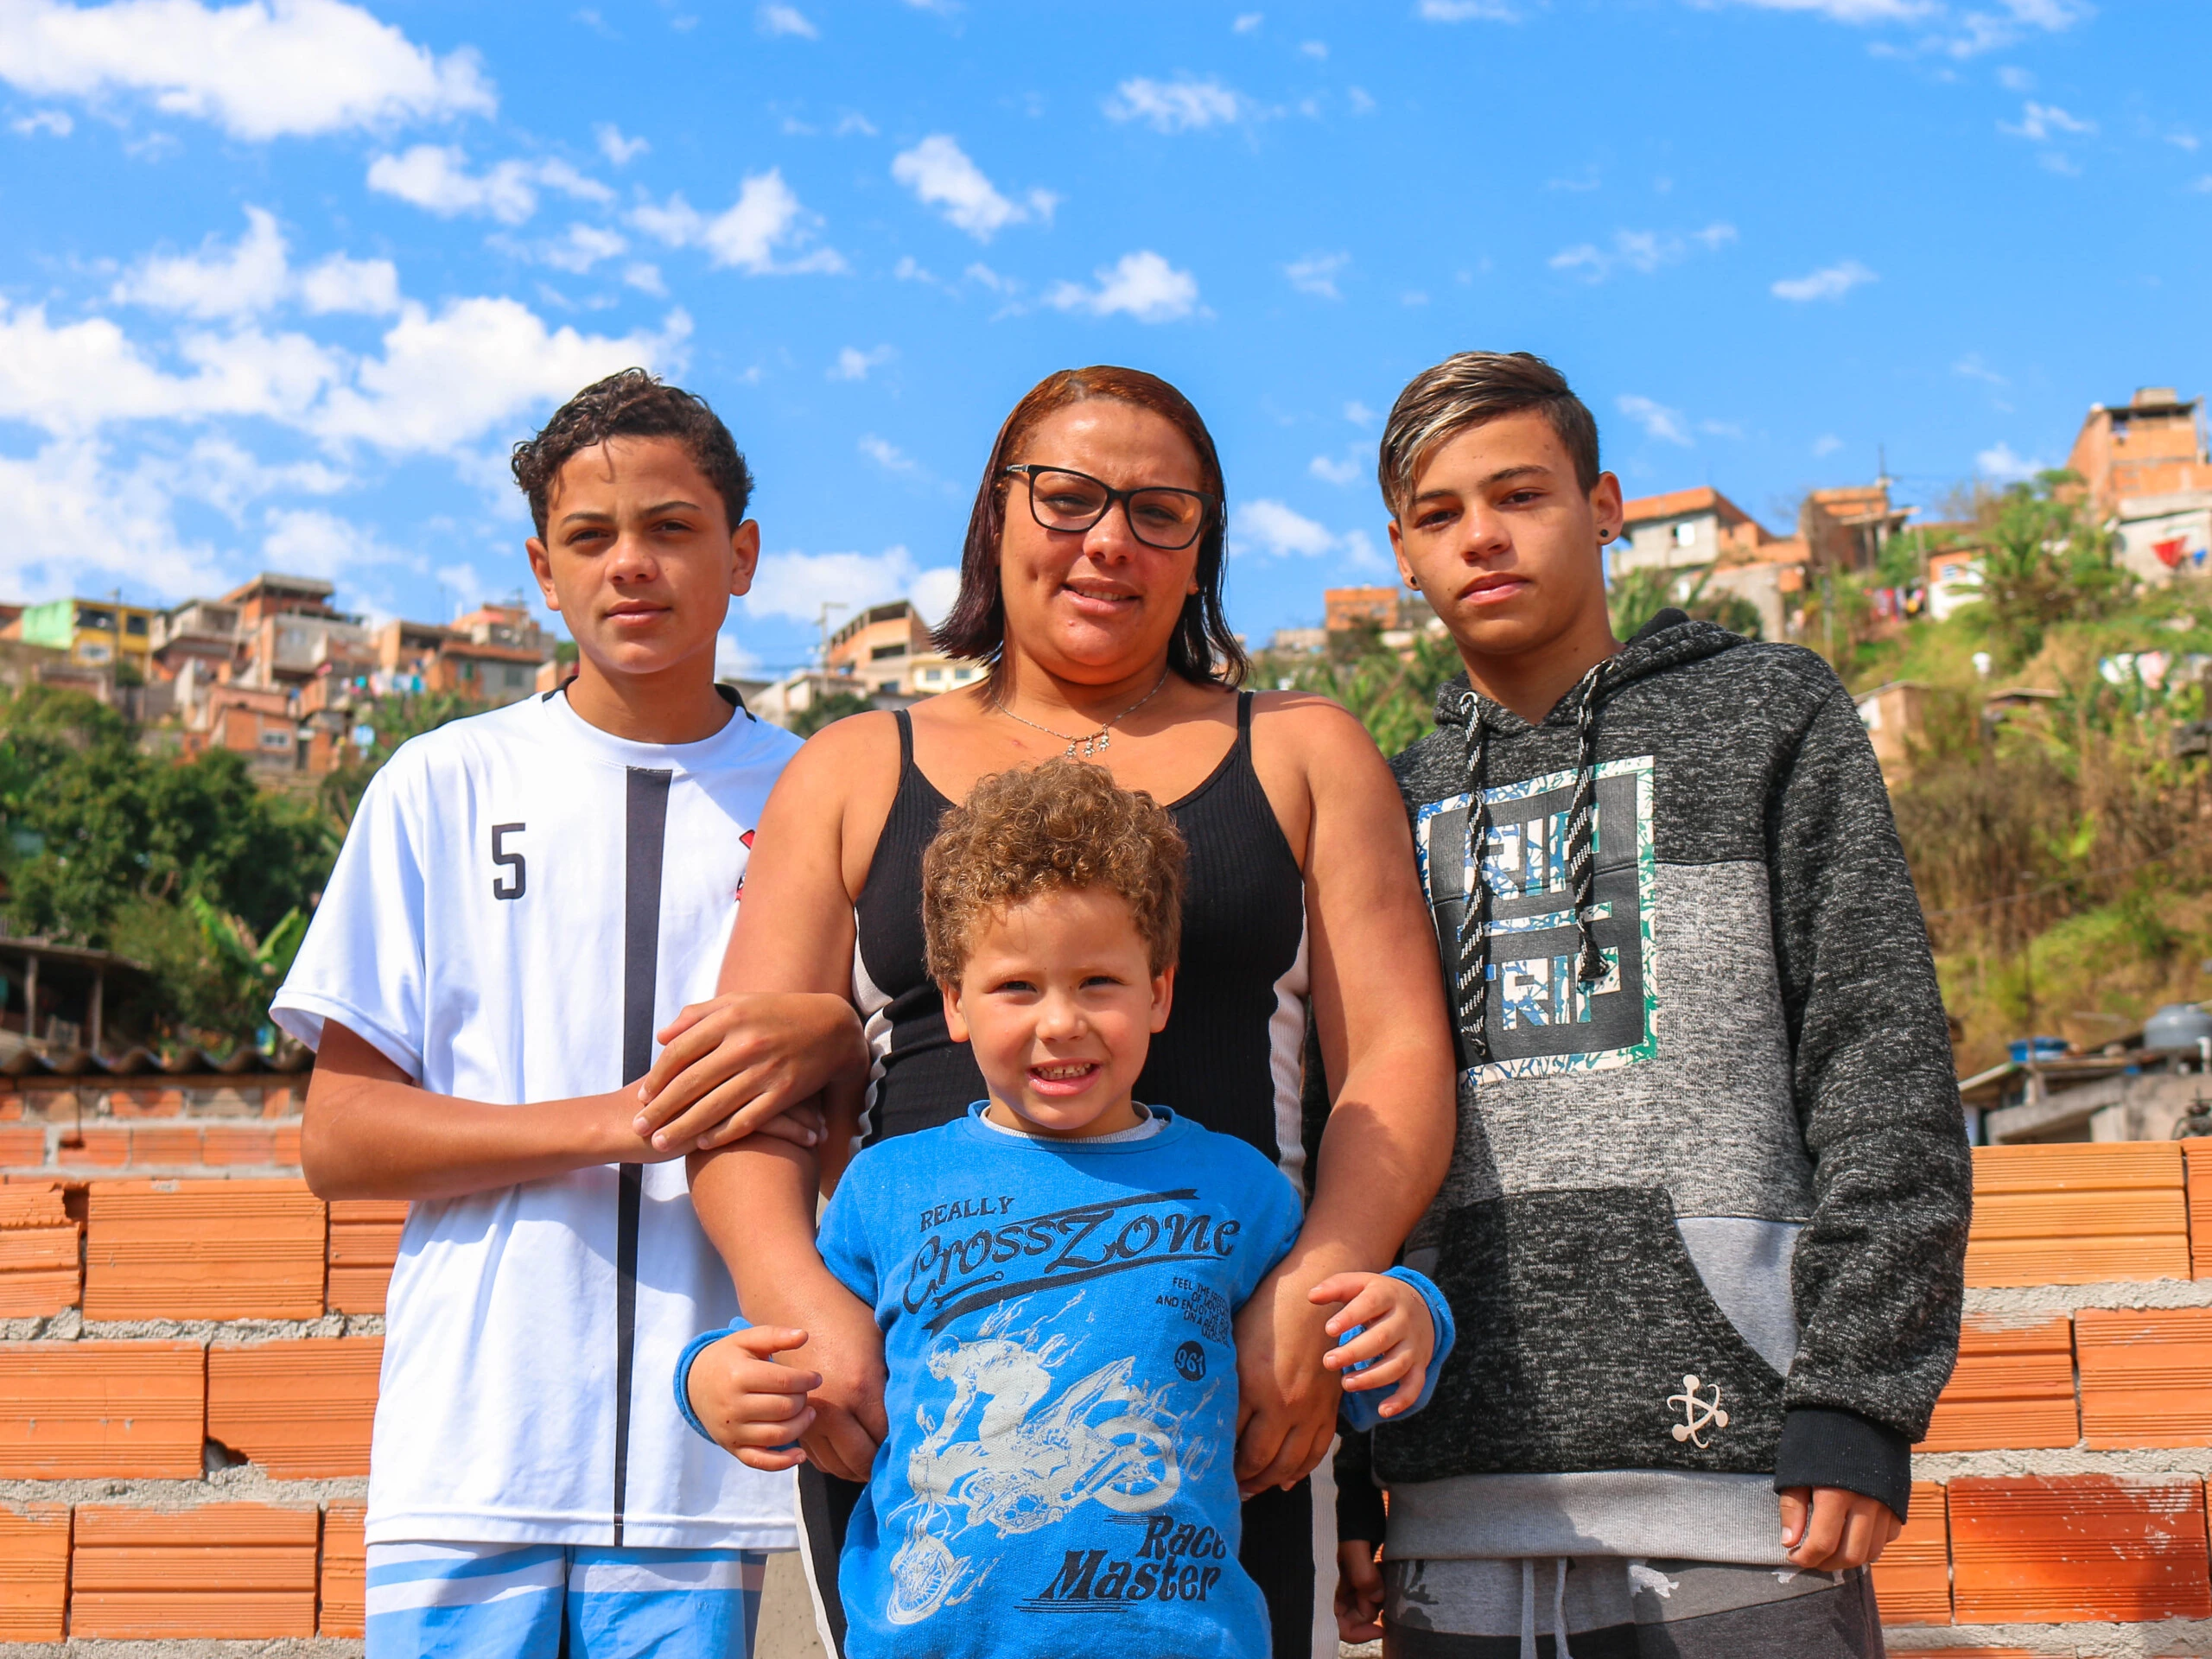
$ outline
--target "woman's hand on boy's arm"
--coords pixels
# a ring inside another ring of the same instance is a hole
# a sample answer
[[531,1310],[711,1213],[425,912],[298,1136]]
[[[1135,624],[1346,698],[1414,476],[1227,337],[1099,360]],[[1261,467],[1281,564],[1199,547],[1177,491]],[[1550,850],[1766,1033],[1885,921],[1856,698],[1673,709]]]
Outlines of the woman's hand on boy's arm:
[[443,1199],[557,1176],[576,1169],[610,1163],[665,1161],[681,1150],[659,1150],[631,1131],[628,1091],[523,1104],[475,1102],[427,1091],[369,1041],[336,1021],[327,1020],[308,1088],[302,1124],[302,1163],[310,1188],[322,1198]]
[[816,1373],[777,1363],[774,1355],[802,1347],[808,1338],[805,1331],[758,1325],[734,1332],[701,1350],[690,1367],[685,1389],[693,1412],[715,1441],[751,1468],[771,1471],[784,1471],[808,1459],[798,1441],[817,1416],[807,1396],[822,1381]]
[[1903,1523],[1887,1506],[1875,1498],[1837,1487],[1789,1488],[1779,1495],[1783,1543],[1792,1563],[1803,1569],[1835,1572],[1873,1563],[1903,1529]]
[[755,1133],[769,1133],[802,1146],[817,1145],[822,1129],[818,1113],[808,1104],[827,1084],[867,1069],[868,1057],[857,1015],[844,997],[825,992],[751,993],[727,993],[688,1007],[657,1034],[664,1050],[638,1088],[634,1131],[666,1151],[712,1150]]
[[[1427,1301],[1417,1287],[1405,1280],[1378,1274],[1338,1274],[1313,1288],[1308,1298],[1318,1305],[1347,1304],[1325,1324],[1324,1332],[1337,1344],[1323,1354],[1322,1366],[1340,1374],[1345,1391],[1363,1391],[1397,1384],[1395,1392],[1377,1408],[1386,1419],[1410,1409],[1419,1402],[1436,1342],[1435,1325]],[[1341,1337],[1356,1326],[1363,1327],[1359,1335],[1346,1344]],[[1369,1361],[1357,1374],[1347,1368]]]

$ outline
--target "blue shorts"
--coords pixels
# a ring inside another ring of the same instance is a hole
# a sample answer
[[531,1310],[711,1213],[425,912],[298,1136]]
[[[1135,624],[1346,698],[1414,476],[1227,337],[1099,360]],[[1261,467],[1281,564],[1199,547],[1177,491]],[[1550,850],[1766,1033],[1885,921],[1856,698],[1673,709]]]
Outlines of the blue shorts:
[[760,1552],[602,1548],[497,1543],[397,1542],[369,1545],[366,1554],[366,1650],[369,1659],[419,1659],[430,1655],[478,1659],[749,1659],[767,1558]]

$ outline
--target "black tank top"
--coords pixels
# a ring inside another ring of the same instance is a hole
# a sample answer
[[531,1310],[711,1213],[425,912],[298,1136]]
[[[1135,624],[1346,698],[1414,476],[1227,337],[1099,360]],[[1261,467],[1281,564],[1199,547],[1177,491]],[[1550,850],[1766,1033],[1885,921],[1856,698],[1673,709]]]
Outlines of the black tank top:
[[[1170,1021],[1154,1039],[1135,1095],[1254,1145],[1304,1188],[1300,1088],[1308,979],[1303,877],[1251,764],[1251,691],[1239,696],[1236,741],[1207,779],[1168,808],[1189,846],[1180,958]],[[855,909],[855,994],[874,1057],[862,1138],[868,1143],[955,1120],[988,1091],[968,1046],[950,1039],[938,988],[927,975],[919,899],[922,855],[950,804],[914,765],[910,716],[899,710],[899,783]]]

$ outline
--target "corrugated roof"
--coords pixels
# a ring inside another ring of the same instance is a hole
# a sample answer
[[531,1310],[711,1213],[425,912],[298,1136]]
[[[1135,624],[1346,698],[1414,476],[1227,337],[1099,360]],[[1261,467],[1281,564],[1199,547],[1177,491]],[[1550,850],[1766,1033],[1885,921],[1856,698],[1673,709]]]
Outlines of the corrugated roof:
[[1750,516],[1718,491],[1707,486],[1637,499],[1624,503],[1624,524],[1630,524],[1680,518],[1703,512],[1714,512],[1726,524],[1749,521]]
[[270,1057],[247,1045],[222,1059],[196,1047],[173,1052],[168,1058],[140,1046],[111,1056],[102,1056],[84,1049],[71,1049],[44,1055],[25,1047],[0,1063],[0,1076],[20,1079],[46,1077],[166,1077],[203,1076],[228,1077],[258,1074],[294,1075],[309,1069],[315,1058],[311,1051],[289,1045],[286,1052]]

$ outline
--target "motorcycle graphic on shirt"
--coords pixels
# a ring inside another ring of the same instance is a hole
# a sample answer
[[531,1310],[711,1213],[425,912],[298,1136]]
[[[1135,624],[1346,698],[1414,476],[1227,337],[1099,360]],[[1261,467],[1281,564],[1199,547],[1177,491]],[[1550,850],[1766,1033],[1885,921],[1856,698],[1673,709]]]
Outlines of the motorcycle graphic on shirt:
[[954,1548],[969,1529],[988,1526],[999,1539],[1037,1532],[1093,1502],[1123,1516],[1145,1514],[1167,1504],[1180,1489],[1186,1468],[1211,1455],[1205,1442],[1184,1443],[1180,1431],[1190,1413],[1172,1414],[1160,1403],[1166,1392],[1134,1381],[1135,1359],[1123,1356],[1086,1373],[1054,1394],[1055,1370],[1079,1344],[1064,1333],[1038,1342],[1035,1330],[1010,1332],[1019,1303],[995,1313],[977,1337],[943,1340],[928,1354],[927,1370],[952,1390],[933,1426],[925,1407],[916,1418],[927,1434],[909,1457],[906,1475],[912,1499],[894,1513],[904,1521],[905,1536],[891,1563],[893,1592],[887,1611],[893,1624],[913,1624],[970,1597],[990,1573]]

